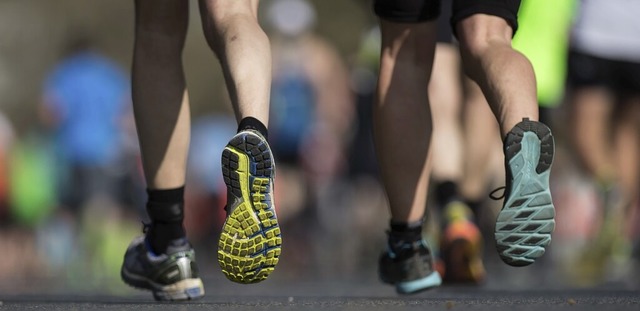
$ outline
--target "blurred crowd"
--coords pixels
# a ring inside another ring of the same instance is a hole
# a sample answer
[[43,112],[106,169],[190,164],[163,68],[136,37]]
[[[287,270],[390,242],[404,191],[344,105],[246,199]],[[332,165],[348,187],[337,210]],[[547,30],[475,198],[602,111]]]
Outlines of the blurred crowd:
[[[119,270],[127,244],[140,230],[144,215],[144,184],[131,105],[128,67],[94,44],[91,31],[70,29],[57,62],[39,80],[39,95],[31,123],[4,109],[13,105],[0,99],[0,248],[5,253],[0,261],[0,292],[30,292],[34,287],[85,290],[98,287],[122,293],[127,290],[119,281]],[[612,283],[639,287],[640,265],[640,74],[640,24],[633,14],[640,6],[632,1],[584,1],[523,0],[514,46],[531,59],[537,76],[542,120],[551,127],[556,137],[556,157],[551,178],[557,225],[549,253],[525,275],[539,283],[563,286],[595,286]],[[356,48],[347,50],[328,31],[318,32],[319,21],[333,17],[319,14],[316,5],[342,1],[272,0],[263,2],[262,19],[271,41],[274,59],[270,125],[270,142],[278,164],[275,199],[284,239],[282,258],[274,277],[290,280],[340,279],[377,281],[376,266],[389,218],[385,196],[378,179],[371,132],[371,107],[375,89],[380,40],[374,17],[360,22],[362,36],[350,38]],[[497,133],[497,124],[478,88],[461,74],[454,40],[438,45],[433,83],[429,87],[435,121],[433,187],[458,175],[462,192],[473,206],[486,243],[485,254],[489,285],[515,275],[494,256],[493,226],[502,202],[489,199],[489,192],[504,184],[504,162]],[[225,217],[226,188],[222,180],[220,158],[223,147],[236,130],[235,118],[226,110],[195,109],[186,192],[186,228],[205,266],[213,266],[217,236]],[[428,235],[438,236],[437,199],[430,196]],[[0,37],[0,98],[9,98],[1,80],[13,78],[3,72],[5,39]],[[353,1],[362,16],[371,15],[368,1]],[[596,73],[607,69],[612,77],[603,83]],[[217,93],[225,88],[210,84]],[[602,44],[601,38],[616,37]]]

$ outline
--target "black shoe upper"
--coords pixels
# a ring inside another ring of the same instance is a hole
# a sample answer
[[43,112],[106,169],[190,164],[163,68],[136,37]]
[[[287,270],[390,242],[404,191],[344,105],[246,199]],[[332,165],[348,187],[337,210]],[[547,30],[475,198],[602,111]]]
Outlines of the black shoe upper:
[[166,253],[160,254],[154,254],[150,251],[144,237],[140,237],[133,241],[127,250],[125,256],[122,270],[123,276],[128,282],[135,286],[147,288],[149,282],[159,285],[169,285],[185,279],[194,278],[198,278],[198,270],[195,260],[195,252],[189,243],[184,239],[175,240],[171,242],[167,248]]
[[424,278],[430,275],[434,272],[433,260],[431,252],[428,247],[426,242],[421,238],[417,239],[405,239],[397,234],[389,233],[389,241],[388,250],[381,255],[379,261],[379,274],[383,282],[394,284],[400,282],[406,282]]

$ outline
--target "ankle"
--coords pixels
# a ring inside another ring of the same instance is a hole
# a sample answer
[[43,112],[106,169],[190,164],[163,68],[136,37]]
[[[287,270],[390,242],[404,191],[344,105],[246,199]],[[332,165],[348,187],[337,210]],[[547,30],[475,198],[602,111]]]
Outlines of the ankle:
[[244,117],[240,122],[238,126],[238,132],[245,130],[253,130],[258,132],[265,138],[263,139],[268,139],[268,131],[266,126],[259,120],[255,118],[251,117]]
[[185,237],[186,233],[183,226],[184,212],[184,187],[164,190],[147,190],[149,198],[146,206],[148,214],[151,220],[147,236],[150,245],[153,251],[157,253],[164,253],[171,242]]

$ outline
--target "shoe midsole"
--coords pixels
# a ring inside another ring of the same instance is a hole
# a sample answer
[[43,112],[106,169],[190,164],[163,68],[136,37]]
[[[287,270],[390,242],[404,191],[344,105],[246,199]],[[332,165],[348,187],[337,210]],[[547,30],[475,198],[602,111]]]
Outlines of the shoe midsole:
[[172,292],[182,292],[194,288],[199,288],[203,289],[203,284],[200,278],[190,278],[182,280],[172,284],[164,285],[155,282],[144,276],[129,272],[126,268],[122,268],[122,274],[123,280],[131,285],[138,287],[142,287],[153,291]]

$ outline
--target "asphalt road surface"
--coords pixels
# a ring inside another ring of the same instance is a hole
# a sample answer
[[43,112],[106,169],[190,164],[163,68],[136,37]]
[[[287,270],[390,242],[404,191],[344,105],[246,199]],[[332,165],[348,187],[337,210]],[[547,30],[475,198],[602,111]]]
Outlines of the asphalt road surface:
[[506,289],[462,287],[444,287],[410,296],[399,296],[390,288],[379,284],[341,283],[319,283],[279,284],[275,282],[247,286],[231,284],[226,284],[216,289],[205,282],[207,295],[201,300],[177,303],[155,303],[150,295],[140,291],[123,294],[62,293],[7,295],[0,294],[0,310],[130,310],[135,311],[152,310],[156,311],[167,310],[373,310],[393,311],[398,310],[566,310],[640,310],[640,291],[632,289],[617,289],[613,287],[584,289]]
[[149,292],[132,289],[122,284],[118,277],[105,280],[112,286],[104,289],[88,276],[86,280],[76,276],[71,286],[55,279],[43,279],[35,281],[0,279],[0,311],[9,310],[120,310],[124,311],[203,310],[229,310],[234,311],[257,310],[364,310],[368,311],[425,310],[492,310],[539,310],[543,311],[560,310],[627,310],[640,311],[640,276],[636,271],[628,273],[627,281],[605,283],[587,288],[577,288],[557,271],[542,264],[523,268],[511,268],[495,260],[487,260],[488,279],[482,287],[446,286],[409,296],[399,296],[392,287],[378,282],[374,258],[364,274],[341,273],[337,274],[318,273],[312,278],[282,269],[263,282],[251,285],[241,285],[226,280],[215,264],[203,265],[202,276],[207,296],[199,300],[177,303],[156,303]]

